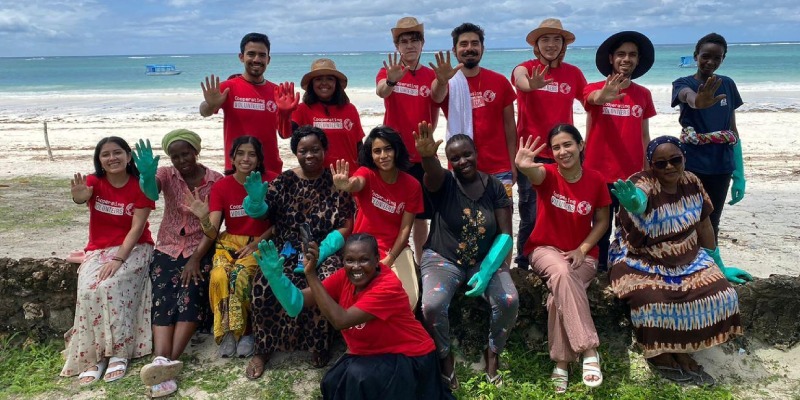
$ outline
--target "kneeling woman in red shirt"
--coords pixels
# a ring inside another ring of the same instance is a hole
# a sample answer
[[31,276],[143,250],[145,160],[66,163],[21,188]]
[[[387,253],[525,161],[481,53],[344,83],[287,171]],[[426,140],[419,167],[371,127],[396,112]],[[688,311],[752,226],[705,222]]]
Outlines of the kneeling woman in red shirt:
[[342,331],[348,350],[325,375],[320,386],[324,399],[380,398],[385,399],[453,399],[440,380],[438,362],[433,341],[408,307],[408,300],[400,281],[387,267],[378,262],[378,243],[372,235],[360,233],[350,236],[344,246],[344,267],[322,282],[316,274],[316,259],[320,256],[317,243],[310,243],[304,256],[304,270],[309,287],[301,291],[284,275],[283,262],[272,242],[261,241],[255,256],[276,297],[289,315],[297,315],[303,307],[317,307],[335,328]]
[[534,272],[546,282],[550,292],[547,300],[548,320],[548,338],[551,358],[557,363],[551,377],[559,393],[566,391],[568,382],[567,364],[583,354],[583,383],[590,387],[597,387],[603,382],[596,349],[599,341],[590,312],[586,290],[596,274],[598,261],[598,242],[609,223],[609,205],[611,200],[602,176],[593,170],[582,168],[584,142],[578,130],[570,124],[560,124],[552,129],[548,138],[556,163],[546,165],[535,162],[535,158],[545,145],[535,148],[539,141],[528,137],[526,142],[521,139],[515,162],[518,168],[530,181],[537,193],[537,217],[535,227],[523,249]]

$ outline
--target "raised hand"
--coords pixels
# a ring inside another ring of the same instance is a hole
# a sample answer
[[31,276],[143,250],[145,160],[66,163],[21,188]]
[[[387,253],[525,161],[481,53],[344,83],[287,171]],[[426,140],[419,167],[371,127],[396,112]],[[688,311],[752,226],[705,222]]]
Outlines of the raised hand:
[[303,262],[304,270],[303,272],[307,275],[315,275],[317,274],[316,270],[318,261],[320,257],[320,251],[319,247],[317,243],[312,241],[313,242],[309,242],[308,246],[304,251],[304,257]]
[[722,83],[722,79],[719,79],[717,76],[713,75],[707,79],[705,83],[700,84],[697,93],[695,100],[695,109],[704,109],[712,106],[727,97],[725,94],[722,94],[715,96],[716,91],[719,89]]
[[209,210],[208,195],[202,198],[197,187],[193,192],[187,188],[184,192],[184,205],[188,211],[189,211],[201,220],[208,216],[210,212]]
[[528,136],[527,139],[523,138],[520,138],[519,147],[515,157],[515,164],[519,170],[524,171],[532,170],[544,166],[540,163],[537,163],[534,159],[548,144],[544,144],[537,146],[540,140],[540,137],[533,138],[533,136]]
[[294,83],[292,82],[285,82],[275,87],[274,92],[275,101],[280,112],[285,113],[290,113],[296,109],[300,100],[300,96],[299,92],[295,92]]
[[243,185],[249,197],[251,197],[252,201],[264,201],[269,187],[269,183],[262,180],[261,172],[256,171],[252,171],[245,179],[244,185]]
[[91,196],[94,188],[87,186],[87,181],[85,176],[79,173],[76,173],[70,183],[71,185],[71,195],[75,201],[81,203],[87,201]]
[[267,241],[262,239],[257,245],[258,251],[254,252],[253,255],[257,262],[262,272],[267,279],[271,281],[280,278],[283,274],[283,270],[284,258],[279,255],[273,240]]
[[422,157],[436,157],[438,148],[444,142],[441,140],[435,141],[433,137],[433,125],[425,121],[419,122],[418,129],[419,133],[415,132],[411,132],[415,140],[415,146],[421,158]]
[[622,74],[613,74],[608,76],[604,85],[600,92],[600,96],[596,103],[601,104],[610,103],[621,99],[625,97],[626,93],[620,93],[620,91],[630,86],[631,81]]
[[394,82],[398,82],[404,77],[408,70],[401,62],[399,52],[395,52],[387,56],[388,62],[384,60],[383,65],[387,72],[387,80]]
[[430,67],[434,70],[436,77],[440,84],[447,84],[452,77],[464,66],[460,63],[453,67],[451,63],[451,58],[450,51],[446,51],[446,55],[441,51],[435,54],[436,65],[429,63]]
[[226,88],[224,91],[220,91],[220,81],[219,77],[212,74],[211,76],[205,78],[205,85],[201,80],[201,86],[203,93],[204,100],[211,108],[215,110],[219,109],[225,101],[230,89]]
[[150,141],[147,138],[146,142],[140,139],[135,145],[135,150],[132,154],[133,159],[137,168],[141,174],[151,175],[155,175],[158,165],[160,159],[160,155],[154,157]]
[[546,75],[549,71],[549,66],[540,66],[534,69],[530,75],[526,73],[525,77],[527,78],[530,90],[536,90],[542,88],[551,83],[554,82],[554,79],[546,79]]
[[636,214],[641,214],[646,209],[647,203],[646,197],[643,191],[635,186],[631,180],[623,181],[619,179],[613,184],[614,188],[610,190],[618,199],[621,205],[630,212]]
[[349,191],[350,186],[349,175],[349,163],[345,160],[341,159],[336,161],[332,164],[330,168],[333,178],[333,182],[336,188],[341,191]]

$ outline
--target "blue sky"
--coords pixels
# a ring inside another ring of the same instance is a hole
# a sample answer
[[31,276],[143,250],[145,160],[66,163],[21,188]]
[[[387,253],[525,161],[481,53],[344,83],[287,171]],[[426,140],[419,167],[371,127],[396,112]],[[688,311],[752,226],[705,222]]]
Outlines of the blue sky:
[[388,50],[392,48],[389,30],[401,16],[413,15],[426,25],[426,51],[452,47],[449,34],[453,27],[467,21],[479,24],[485,29],[487,48],[525,48],[524,36],[544,18],[557,16],[577,37],[575,45],[597,45],[610,34],[622,30],[638,30],[648,35],[655,44],[693,43],[704,34],[715,31],[725,36],[729,42],[800,41],[800,1],[794,0],[664,0],[612,1],[580,0],[545,3],[528,0],[463,0],[459,2],[378,0],[330,1],[295,0],[288,6],[289,1],[141,0],[96,1],[92,0],[9,0],[0,2],[0,57],[161,54],[237,53],[239,39],[249,31],[265,32],[272,39],[272,52],[299,52]]

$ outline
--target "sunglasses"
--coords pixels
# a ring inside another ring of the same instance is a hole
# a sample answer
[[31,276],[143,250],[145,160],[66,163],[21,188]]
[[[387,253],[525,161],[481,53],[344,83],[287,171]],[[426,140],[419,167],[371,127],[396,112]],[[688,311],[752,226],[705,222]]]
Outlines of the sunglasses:
[[658,169],[666,169],[668,164],[671,164],[673,167],[677,167],[683,164],[684,160],[683,156],[677,156],[670,159],[651,162],[653,166]]

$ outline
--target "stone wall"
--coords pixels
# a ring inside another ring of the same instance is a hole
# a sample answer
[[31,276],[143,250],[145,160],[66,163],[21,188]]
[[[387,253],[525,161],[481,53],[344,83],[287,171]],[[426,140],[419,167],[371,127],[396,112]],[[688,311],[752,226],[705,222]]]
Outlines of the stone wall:
[[[21,331],[36,336],[61,335],[71,327],[74,315],[78,265],[67,263],[60,259],[37,259],[25,258],[18,260],[0,257],[0,331]],[[774,275],[765,279],[758,279],[746,285],[736,285],[746,335],[780,348],[788,348],[800,342],[800,277]],[[520,294],[520,311],[516,329],[525,331],[526,341],[533,343],[540,342],[546,331],[547,314],[545,309],[546,287],[532,272],[512,269],[512,277]],[[462,292],[455,298],[451,308],[451,330],[463,347],[482,346],[488,331],[488,304],[481,300],[465,297]],[[630,335],[628,309],[608,291],[607,274],[600,273],[588,291],[595,323],[602,335]]]

